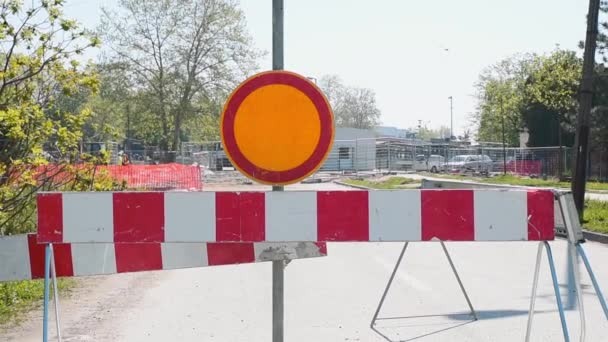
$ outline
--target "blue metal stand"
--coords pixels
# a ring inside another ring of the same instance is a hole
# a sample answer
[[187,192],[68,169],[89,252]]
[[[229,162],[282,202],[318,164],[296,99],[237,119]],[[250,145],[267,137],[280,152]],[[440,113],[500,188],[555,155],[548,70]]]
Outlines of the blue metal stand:
[[608,320],[608,307],[595,276],[587,257],[580,243],[576,243],[576,249],[578,253],[581,257],[588,273],[590,277],[596,293],[601,305],[607,320]]
[[43,325],[43,342],[48,342],[48,328],[49,312],[50,290],[50,282],[53,281],[53,299],[55,307],[55,312],[57,335],[58,342],[62,341],[59,316],[59,302],[57,280],[55,262],[54,253],[52,243],[45,246],[45,275],[44,282]]
[[48,243],[45,248],[45,266],[44,289],[43,316],[43,342],[48,342],[48,319],[49,303],[50,281],[51,252],[51,247]]
[[552,253],[551,248],[548,242],[544,241],[539,243],[533,285],[532,293],[529,312],[527,328],[525,342],[530,341],[531,328],[534,315],[534,309],[537,293],[538,282],[540,267],[542,257],[543,245],[546,250],[548,261],[550,268],[553,285],[559,313],[564,337],[564,341],[569,342],[570,340],[562,302]]

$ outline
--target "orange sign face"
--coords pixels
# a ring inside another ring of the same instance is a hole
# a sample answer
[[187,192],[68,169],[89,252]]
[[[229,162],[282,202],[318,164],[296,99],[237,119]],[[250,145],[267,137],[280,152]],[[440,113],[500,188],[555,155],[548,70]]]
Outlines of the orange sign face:
[[224,148],[233,165],[249,178],[266,184],[281,185],[295,183],[307,177],[317,170],[325,160],[332,146],[334,131],[333,113],[327,100],[321,91],[306,78],[294,73],[285,71],[269,71],[254,75],[238,86],[233,92],[225,105],[221,120],[221,135]]

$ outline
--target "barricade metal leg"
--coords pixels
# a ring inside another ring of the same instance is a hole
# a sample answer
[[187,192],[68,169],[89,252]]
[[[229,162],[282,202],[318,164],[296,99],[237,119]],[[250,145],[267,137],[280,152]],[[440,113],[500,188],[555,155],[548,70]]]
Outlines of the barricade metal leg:
[[608,320],[608,307],[605,300],[596,278],[590,264],[588,259],[581,244],[577,242],[576,249],[582,260],[589,275],[596,293],[601,305],[607,320]]
[[478,320],[478,318],[470,300],[470,299],[464,287],[456,269],[448,252],[444,242],[442,241],[440,242],[446,256],[455,276],[464,295],[468,305],[474,318],[474,320]]
[[574,273],[573,266],[574,262],[578,262],[578,260],[574,261],[572,259],[577,257],[570,252],[570,242],[567,246],[567,261],[566,265],[567,283],[567,301],[565,306],[565,310],[575,310],[577,302],[575,292],[576,294],[576,289],[574,277]]
[[51,255],[51,262],[50,267],[53,284],[53,298],[55,306],[55,314],[56,324],[57,338],[58,342],[62,342],[59,313],[59,299],[57,282],[56,267],[53,247],[50,243],[51,249],[50,247]]
[[[399,267],[403,259],[406,250],[408,246],[408,242],[406,242],[403,247],[398,258],[382,296],[370,324],[371,329],[374,326],[387,295]],[[478,318],[467,293],[455,267],[447,249],[443,241],[441,241],[441,245],[450,265],[455,276],[463,293],[473,316],[474,320],[477,320]]]
[[568,243],[568,254],[571,255],[571,260],[573,271],[573,276],[578,302],[579,308],[580,322],[581,326],[580,341],[582,342],[585,340],[586,328],[585,312],[584,308],[583,299],[583,295],[580,278],[580,273],[576,248],[575,244]]
[[408,245],[408,242],[406,242],[403,247],[401,251],[395,266],[390,277],[388,282],[386,286],[380,301],[375,312],[372,320],[370,324],[370,327],[374,328],[373,327],[377,319],[380,310],[383,305],[384,301],[392,283],[402,260]]
[[50,245],[47,244],[45,248],[45,268],[44,289],[43,312],[43,342],[48,342],[48,310],[49,304],[50,268],[51,259],[50,257],[51,249]]
[[534,309],[537,293],[538,282],[543,246],[546,249],[548,261],[550,268],[553,285],[559,313],[565,342],[570,342],[567,325],[558,282],[553,258],[551,248],[548,242],[544,241],[539,243],[533,283],[527,327],[525,342],[529,342],[534,314]]

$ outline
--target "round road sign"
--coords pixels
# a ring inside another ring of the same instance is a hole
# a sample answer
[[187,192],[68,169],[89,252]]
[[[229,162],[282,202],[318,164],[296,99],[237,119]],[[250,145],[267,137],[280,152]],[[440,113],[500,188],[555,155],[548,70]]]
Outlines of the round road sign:
[[244,81],[233,92],[226,103],[221,118],[221,137],[226,154],[234,166],[249,178],[266,184],[281,185],[295,183],[309,176],[320,167],[327,157],[333,143],[334,127],[333,114],[327,99],[316,85],[303,76],[288,71],[270,71],[257,74]]

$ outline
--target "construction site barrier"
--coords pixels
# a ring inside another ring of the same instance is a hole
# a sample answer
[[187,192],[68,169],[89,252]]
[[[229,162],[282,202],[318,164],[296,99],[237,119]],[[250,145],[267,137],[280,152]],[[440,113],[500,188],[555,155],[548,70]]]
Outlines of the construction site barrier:
[[[577,260],[581,257],[608,320],[608,308],[582,246],[584,241],[574,202],[570,193],[545,190],[522,189],[422,190],[372,191],[286,192],[120,192],[44,193],[38,194],[38,243],[46,243],[44,258],[45,296],[43,337],[46,342],[48,334],[49,285],[61,267],[72,267],[71,274],[77,274],[74,260],[78,259],[75,249],[89,247],[93,250],[113,246],[117,273],[122,259],[120,248],[155,248],[156,258],[162,258],[156,269],[164,269],[165,256],[175,259],[195,254],[190,247],[207,245],[207,264],[213,264],[209,246],[215,243],[250,243],[255,254],[255,244],[295,243],[295,255],[300,256],[296,250],[306,241],[317,247],[320,254],[326,254],[323,246],[314,241],[401,241],[405,243],[371,322],[371,328],[375,330],[375,323],[409,242],[435,241],[440,243],[470,308],[473,320],[478,318],[444,241],[539,241],[525,341],[530,341],[543,250],[546,250],[552,283],[565,341],[571,341],[550,244],[555,237],[556,209],[563,224],[568,245],[569,262],[574,270],[574,282],[580,317],[582,341],[586,331],[582,290]],[[67,266],[59,266],[63,261],[55,262],[54,243],[65,243],[73,260]],[[22,250],[35,244],[31,236],[9,255],[31,255]],[[107,259],[105,254],[94,252],[87,262],[90,267]],[[273,302],[273,327],[281,327],[283,322],[275,320],[283,308]],[[273,278],[277,267],[282,273],[283,263],[273,262]],[[150,259],[146,254],[134,252],[132,258]],[[273,279],[273,299],[276,292],[282,294],[283,288],[276,289]],[[30,274],[40,275],[40,267],[34,273],[30,267]],[[58,337],[60,341],[60,327],[57,319]],[[165,246],[173,250],[165,255]],[[57,317],[58,305],[55,299]]]
[[[147,271],[179,269],[221,265],[228,265],[269,261],[319,257],[326,255],[326,243],[303,242],[299,243],[256,243],[136,243],[68,244],[70,243],[52,244],[57,277],[73,277]],[[45,245],[37,243],[35,234],[0,237],[0,282],[44,278]]]
[[368,241],[545,241],[554,239],[554,193],[544,190],[399,190],[395,191],[261,192],[120,192],[38,193],[38,240],[43,243],[71,242],[76,243],[205,242]]
[[[196,165],[186,165],[174,163],[169,164],[147,165],[132,164],[128,165],[95,165],[85,164],[69,165],[69,168],[74,168],[80,171],[85,171],[92,176],[99,177],[99,175],[107,176],[119,183],[124,183],[130,189],[163,191],[172,190],[201,191],[203,187],[202,174],[202,170],[200,166]],[[67,171],[68,166],[64,165],[49,164],[36,167],[36,179],[41,180],[47,180],[51,179],[56,184],[63,184],[68,182],[74,178],[73,173]]]
[[127,182],[126,183],[129,188],[133,188],[147,190],[179,190],[198,191],[202,190],[203,184],[201,175],[202,171],[200,166],[194,165],[185,165],[174,163],[169,164],[149,165],[117,165],[101,166],[101,170],[106,169],[114,180]]

